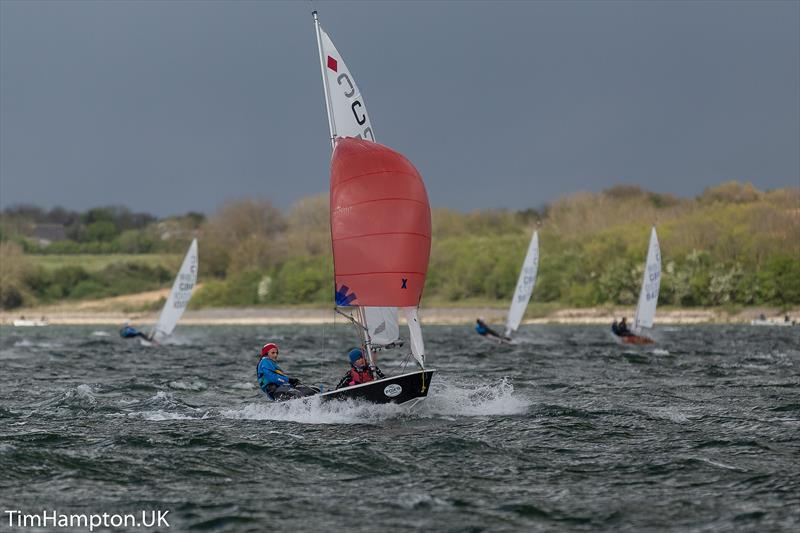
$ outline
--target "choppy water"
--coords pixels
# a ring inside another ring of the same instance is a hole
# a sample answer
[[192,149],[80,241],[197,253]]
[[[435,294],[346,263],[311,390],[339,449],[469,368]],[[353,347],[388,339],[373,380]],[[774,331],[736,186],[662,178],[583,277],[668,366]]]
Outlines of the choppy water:
[[[426,327],[430,365],[440,370],[427,401],[410,411],[400,407],[345,404],[277,405],[267,403],[253,382],[257,346],[271,338],[281,344],[281,365],[308,383],[333,382],[346,370],[346,359],[323,354],[334,349],[344,354],[350,333],[345,327],[181,327],[175,344],[154,349],[120,339],[112,328],[56,327],[0,330],[0,512],[14,508],[29,513],[53,508],[62,513],[123,513],[166,509],[172,530],[200,529],[229,531],[346,530],[533,531],[577,530],[626,531],[798,531],[800,520],[800,328],[660,327],[658,349],[631,349],[616,345],[605,328],[553,326],[523,328],[518,346],[500,347],[477,338],[468,327]],[[386,357],[381,365],[387,373],[400,371],[398,359]]]

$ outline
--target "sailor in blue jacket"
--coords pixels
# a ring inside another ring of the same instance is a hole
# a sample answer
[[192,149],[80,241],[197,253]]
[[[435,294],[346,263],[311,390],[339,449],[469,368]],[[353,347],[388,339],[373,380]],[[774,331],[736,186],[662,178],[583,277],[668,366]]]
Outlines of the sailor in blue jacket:
[[511,340],[507,337],[501,335],[487,325],[483,320],[479,318],[476,322],[475,328],[476,332],[482,336],[487,337],[487,336],[496,338],[500,340],[507,341]]
[[277,364],[278,354],[278,346],[271,342],[264,345],[261,350],[259,362],[257,368],[257,379],[260,387],[267,395],[272,400],[286,400],[315,394],[319,392],[319,389],[302,385],[298,379],[287,376]]
[[126,322],[120,330],[119,334],[123,338],[130,338],[141,337],[147,339],[147,336],[143,333],[135,328],[131,326]]

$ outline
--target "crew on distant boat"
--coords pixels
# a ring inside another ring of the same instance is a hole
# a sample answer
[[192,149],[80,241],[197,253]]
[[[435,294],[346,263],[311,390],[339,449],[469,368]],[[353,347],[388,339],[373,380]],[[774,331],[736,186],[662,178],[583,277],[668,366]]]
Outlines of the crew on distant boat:
[[501,335],[491,328],[479,317],[476,321],[475,329],[478,334],[482,336],[487,337],[487,336],[496,338],[500,340],[509,340],[506,336]]
[[348,356],[351,367],[336,386],[336,389],[352,386],[373,381],[377,375],[378,379],[384,379],[385,377],[381,370],[376,365],[373,370],[368,364],[361,348],[354,347],[349,351]]
[[142,332],[131,326],[130,326],[128,322],[125,322],[119,332],[120,336],[123,338],[132,338],[139,337],[143,338],[147,340],[148,336]]
[[308,396],[318,393],[318,389],[301,385],[299,379],[288,377],[277,364],[278,354],[279,353],[277,344],[270,342],[262,347],[257,368],[257,379],[260,387],[271,400],[286,400]]
[[611,328],[614,334],[621,337],[630,336],[634,335],[630,330],[625,317],[618,323],[616,319],[613,322]]

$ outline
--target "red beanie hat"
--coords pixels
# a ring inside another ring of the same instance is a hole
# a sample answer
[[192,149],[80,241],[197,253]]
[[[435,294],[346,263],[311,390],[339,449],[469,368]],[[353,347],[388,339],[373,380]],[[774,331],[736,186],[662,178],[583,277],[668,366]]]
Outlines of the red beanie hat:
[[262,357],[266,356],[270,350],[275,349],[277,350],[278,348],[277,344],[271,342],[266,344],[262,347],[260,354]]

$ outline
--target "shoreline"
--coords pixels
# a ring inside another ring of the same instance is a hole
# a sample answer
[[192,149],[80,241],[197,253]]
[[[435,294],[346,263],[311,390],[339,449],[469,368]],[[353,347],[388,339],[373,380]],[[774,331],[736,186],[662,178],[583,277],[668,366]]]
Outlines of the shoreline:
[[[266,307],[262,308],[214,308],[186,311],[179,324],[196,326],[227,325],[288,325],[293,324],[320,325],[343,321],[342,317],[335,317],[331,308]],[[144,326],[154,324],[158,316],[158,311],[146,311],[130,312],[89,309],[82,304],[22,309],[14,312],[0,311],[0,325],[12,326],[14,321],[23,317],[35,320],[43,320],[52,325],[120,325],[126,321]],[[657,313],[656,323],[662,325],[699,324],[748,324],[763,314],[769,319],[782,320],[786,314],[793,320],[800,322],[800,308],[795,308],[785,313],[776,308],[752,307],[732,313],[719,308],[703,309],[691,308],[662,310]],[[633,317],[634,309],[626,307],[594,307],[590,308],[566,308],[524,319],[523,324],[607,325],[616,317]],[[423,307],[419,313],[422,323],[430,325],[455,325],[472,324],[478,316],[493,324],[504,323],[507,309],[488,307]]]

